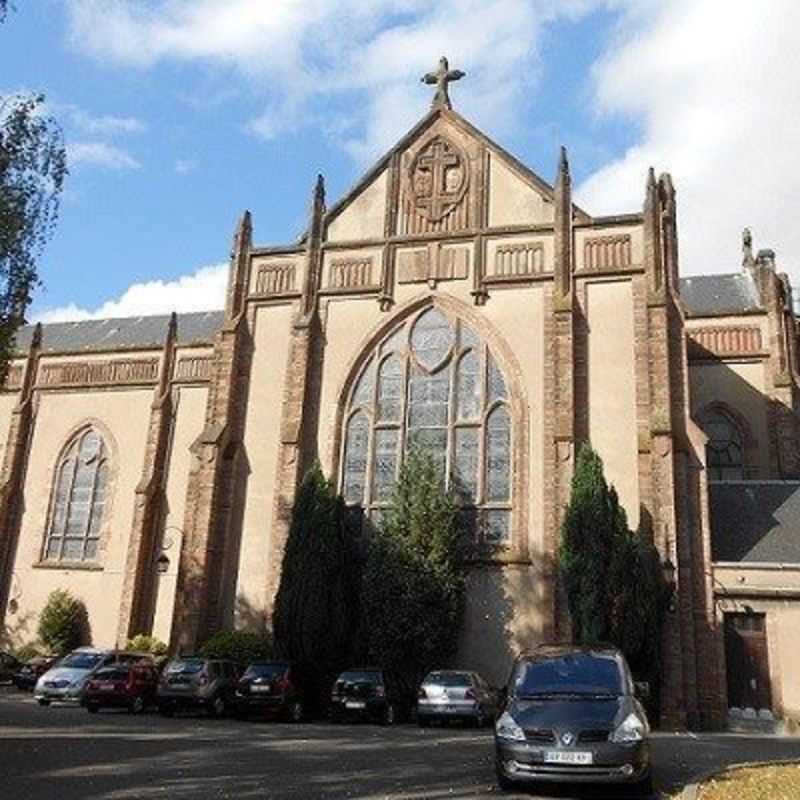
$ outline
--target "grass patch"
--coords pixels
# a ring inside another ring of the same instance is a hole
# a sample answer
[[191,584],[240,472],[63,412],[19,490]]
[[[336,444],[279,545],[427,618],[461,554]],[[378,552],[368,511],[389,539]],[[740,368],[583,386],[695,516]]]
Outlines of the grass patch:
[[800,796],[800,765],[782,765],[739,769],[724,773],[703,784],[698,796],[698,800],[797,800]]

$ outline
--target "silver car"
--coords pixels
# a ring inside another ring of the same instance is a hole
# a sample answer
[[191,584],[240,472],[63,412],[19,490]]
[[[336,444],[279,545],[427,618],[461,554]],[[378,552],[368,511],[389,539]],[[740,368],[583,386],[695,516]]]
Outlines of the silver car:
[[497,693],[477,672],[441,670],[429,672],[418,691],[417,717],[419,726],[423,727],[434,721],[444,721],[455,720],[471,723],[479,727],[494,719],[497,711]]
[[73,651],[59,661],[39,678],[34,689],[34,696],[39,705],[46,706],[53,701],[61,701],[82,702],[84,689],[89,677],[102,667],[117,663],[130,663],[148,658],[146,654],[85,647],[81,647]]

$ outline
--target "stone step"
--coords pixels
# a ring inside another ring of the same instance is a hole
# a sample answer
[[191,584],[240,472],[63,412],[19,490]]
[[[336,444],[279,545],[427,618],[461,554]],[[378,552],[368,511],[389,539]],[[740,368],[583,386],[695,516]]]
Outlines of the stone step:
[[738,709],[734,708],[729,710],[727,724],[727,728],[730,732],[753,733],[760,733],[770,735],[781,735],[787,733],[784,720],[775,717],[770,710]]

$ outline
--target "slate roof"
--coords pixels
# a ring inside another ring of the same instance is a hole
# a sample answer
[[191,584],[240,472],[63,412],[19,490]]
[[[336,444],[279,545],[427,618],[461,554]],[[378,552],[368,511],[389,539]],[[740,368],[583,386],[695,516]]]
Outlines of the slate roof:
[[680,293],[688,316],[718,316],[730,314],[738,314],[763,310],[756,286],[751,276],[744,273],[693,276],[680,279]]
[[[90,320],[76,322],[50,323],[42,325],[42,351],[49,353],[99,352],[138,349],[158,349],[163,347],[170,320],[170,315],[156,315],[125,318]],[[223,311],[208,311],[178,314],[177,343],[181,346],[212,343],[215,334],[222,327]],[[16,351],[23,355],[29,348],[34,326],[26,325],[19,330],[16,337]]]
[[712,546],[713,561],[779,563],[800,563],[800,483],[779,481],[709,483],[709,498]]

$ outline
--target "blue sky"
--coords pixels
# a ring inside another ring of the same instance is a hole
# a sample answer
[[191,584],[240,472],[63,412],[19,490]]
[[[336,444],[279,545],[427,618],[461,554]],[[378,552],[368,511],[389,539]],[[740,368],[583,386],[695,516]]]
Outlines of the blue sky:
[[469,75],[452,89],[456,108],[550,181],[559,143],[568,146],[579,199],[590,212],[632,211],[640,206],[647,165],[672,171],[678,189],[684,274],[737,269],[741,227],[751,224],[757,247],[774,246],[785,270],[800,278],[800,236],[795,222],[800,172],[797,80],[789,79],[800,41],[800,4],[789,0],[734,5],[717,0],[507,0],[270,0],[21,0],[0,30],[0,91],[41,90],[65,131],[71,165],[59,226],[40,264],[45,287],[36,298],[31,316],[52,319],[220,306],[224,268],[236,219],[245,207],[253,212],[257,243],[289,241],[302,229],[316,172],[325,174],[331,204],[427,110],[431,93],[418,79],[444,53]]

